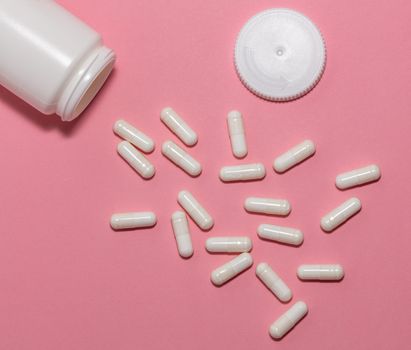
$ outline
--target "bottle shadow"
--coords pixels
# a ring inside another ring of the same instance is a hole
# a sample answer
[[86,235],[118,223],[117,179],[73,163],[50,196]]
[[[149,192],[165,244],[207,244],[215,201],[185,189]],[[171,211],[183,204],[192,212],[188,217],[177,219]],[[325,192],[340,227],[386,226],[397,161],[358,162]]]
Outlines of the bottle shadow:
[[88,114],[91,114],[96,104],[101,97],[112,80],[112,78],[115,74],[115,68],[110,75],[102,88],[93,100],[91,104],[87,107],[79,118],[69,122],[62,121],[60,117],[54,114],[52,115],[45,115],[38,111],[33,107],[15,95],[4,87],[0,85],[0,99],[2,103],[29,122],[34,124],[38,128],[46,132],[56,130],[66,137],[69,137],[75,133],[84,122]]

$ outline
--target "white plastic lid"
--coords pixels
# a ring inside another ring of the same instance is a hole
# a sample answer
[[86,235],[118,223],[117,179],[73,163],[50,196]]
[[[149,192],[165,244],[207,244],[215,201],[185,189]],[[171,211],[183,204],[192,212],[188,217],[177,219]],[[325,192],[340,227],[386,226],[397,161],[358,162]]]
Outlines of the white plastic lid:
[[325,67],[326,55],[325,45],[320,32],[313,22],[299,12],[287,9],[270,9],[257,14],[248,21],[242,29],[237,39],[235,50],[235,64],[239,77],[246,87],[260,97],[275,101],[288,101],[298,98],[310,91],[319,81]]

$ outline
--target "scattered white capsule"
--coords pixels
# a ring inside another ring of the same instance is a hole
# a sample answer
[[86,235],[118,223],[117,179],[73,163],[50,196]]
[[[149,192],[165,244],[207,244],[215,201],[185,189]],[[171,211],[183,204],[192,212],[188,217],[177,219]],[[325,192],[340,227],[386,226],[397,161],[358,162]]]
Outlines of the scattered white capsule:
[[188,146],[192,146],[196,144],[198,140],[198,136],[184,120],[171,108],[167,107],[161,111],[161,120],[182,142]]
[[298,301],[272,324],[269,331],[271,336],[275,339],[279,339],[283,337],[287,333],[308,313],[308,308],[306,304],[302,301]]
[[266,172],[264,165],[260,163],[255,163],[253,164],[246,164],[235,166],[229,166],[223,167],[220,171],[220,179],[225,182],[244,181],[264,179]]
[[178,201],[179,203],[193,220],[202,230],[209,230],[215,224],[212,218],[204,208],[200,204],[194,197],[190,192],[185,190],[178,193]]
[[245,200],[244,207],[248,212],[265,214],[274,215],[286,216],[290,213],[291,209],[290,203],[286,200],[281,199],[261,198],[254,197],[250,197]]
[[172,214],[172,225],[177,245],[178,250],[181,257],[186,258],[190,258],[193,254],[193,250],[191,238],[187,218],[184,212],[180,211],[177,211]]
[[245,134],[243,121],[242,114],[238,111],[232,111],[228,113],[227,122],[231,145],[233,155],[238,158],[244,158],[248,152]]
[[211,276],[211,280],[214,285],[219,286],[225,283],[233,278],[242,272],[250,267],[253,263],[252,256],[248,253],[242,253],[227,263],[216,269],[212,272]]
[[338,264],[331,264],[327,265],[323,264],[316,265],[302,265],[298,267],[297,273],[298,277],[302,280],[341,280],[344,276],[344,270],[342,266]]
[[357,213],[361,210],[361,202],[358,198],[354,197],[348,200],[332,211],[321,219],[321,227],[324,231],[329,232],[333,231],[335,229],[339,226]]
[[155,146],[154,142],[152,139],[129,123],[124,120],[117,120],[114,125],[113,130],[117,135],[126,140],[144,152],[149,153],[153,151]]
[[211,253],[236,253],[249,252],[252,248],[252,240],[248,237],[215,237],[207,239],[206,244],[206,250]]
[[257,232],[258,236],[263,239],[270,240],[278,242],[296,246],[300,245],[303,241],[304,237],[303,238],[303,233],[299,230],[294,228],[278,226],[270,225],[266,224],[262,224],[258,227]]
[[310,140],[306,140],[292,148],[275,159],[273,166],[275,171],[279,173],[282,173],[293,167],[299,163],[303,161],[315,153],[316,149],[315,144]]
[[272,269],[267,263],[260,263],[256,269],[256,275],[266,286],[280,301],[285,302],[290,301],[292,297],[292,293],[289,287],[285,283]]
[[111,218],[111,227],[116,230],[139,228],[151,227],[155,225],[157,221],[156,215],[152,212],[130,212],[126,213],[121,213],[113,214]]
[[200,163],[172,141],[165,141],[162,146],[162,154],[170,160],[176,165],[185,171],[185,172],[194,177],[200,175],[202,171],[202,168]]
[[155,172],[155,168],[154,167],[145,156],[128,142],[127,141],[123,141],[118,144],[117,150],[120,156],[145,179],[148,179],[154,176]]
[[376,181],[380,179],[381,175],[380,169],[377,165],[373,164],[362,168],[357,169],[341,174],[336,177],[336,187],[342,190]]

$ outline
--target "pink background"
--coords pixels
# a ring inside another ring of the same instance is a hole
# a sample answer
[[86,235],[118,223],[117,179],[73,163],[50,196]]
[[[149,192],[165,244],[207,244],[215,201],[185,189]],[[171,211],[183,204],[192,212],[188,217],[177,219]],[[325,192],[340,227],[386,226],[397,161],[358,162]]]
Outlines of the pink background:
[[[39,349],[237,349],[409,349],[411,317],[410,228],[411,68],[411,6],[409,1],[246,1],[60,0],[63,5],[102,33],[107,44],[119,54],[116,70],[107,85],[82,118],[67,125],[54,116],[44,117],[1,88],[0,93],[1,224],[0,247],[0,349]],[[249,93],[238,80],[232,62],[233,45],[238,31],[250,16],[270,7],[289,7],[305,13],[321,28],[327,44],[328,60],[324,78],[310,94],[295,102],[281,104],[266,102]],[[190,152],[202,162],[204,170],[200,178],[192,179],[160,155],[161,142],[175,138],[159,121],[159,111],[169,104],[179,111],[199,134],[201,140]],[[248,162],[262,161],[269,171],[264,181],[244,184],[222,184],[217,175],[222,165],[241,163],[232,157],[225,122],[226,113],[234,108],[244,112],[249,148]],[[268,336],[268,326],[292,304],[283,305],[254,277],[255,265],[263,260],[271,264],[295,292],[293,301],[304,300],[310,308],[308,316],[279,343]],[[178,207],[175,197],[180,189],[190,189],[207,207],[217,223],[211,232],[203,233],[191,222],[195,254],[189,261],[178,257],[169,217]],[[203,246],[207,237],[222,235],[250,235],[254,240],[254,267],[219,289],[209,282],[209,272],[232,257],[207,254]],[[144,181],[115,154],[118,140],[111,130],[114,120],[124,117],[152,136],[158,147],[149,157],[158,170],[152,181]],[[317,155],[284,175],[275,174],[270,166],[275,156],[307,137],[317,142]],[[379,183],[342,192],[334,187],[335,174],[374,162],[380,165],[384,176]],[[241,203],[249,195],[288,198],[293,206],[292,214],[284,219],[245,214]],[[108,221],[112,213],[133,210],[154,210],[160,220],[154,229],[116,233],[110,229]],[[299,264],[337,262],[344,265],[347,277],[340,283],[301,283],[294,274]],[[329,236],[318,228],[321,216],[354,194],[364,202],[362,212]],[[255,232],[261,222],[298,227],[305,233],[305,242],[299,249],[259,240]]]

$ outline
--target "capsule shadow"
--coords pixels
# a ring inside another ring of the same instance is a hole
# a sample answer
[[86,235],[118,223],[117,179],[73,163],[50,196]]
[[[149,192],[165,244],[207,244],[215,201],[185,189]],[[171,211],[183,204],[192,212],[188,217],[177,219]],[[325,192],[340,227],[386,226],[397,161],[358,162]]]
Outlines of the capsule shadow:
[[184,146],[190,149],[194,148],[198,143],[198,139],[196,143],[188,145],[179,139],[178,136],[176,136],[173,132],[173,136],[174,134],[178,139],[178,140],[184,144]]
[[[130,145],[131,143],[133,147],[134,147],[140,152],[145,155],[149,155],[153,153],[154,153],[154,152],[156,148],[155,146],[152,151],[148,152],[144,151],[140,148],[136,146],[130,142]],[[126,139],[124,139],[113,132],[113,134],[120,140],[118,141],[123,141]]]
[[300,282],[307,283],[318,283],[331,284],[340,283],[345,279],[345,275],[339,280],[314,280],[316,279],[308,280],[309,279],[305,280],[299,278],[297,274],[297,278]]
[[260,237],[257,235],[260,240],[276,244],[288,247],[298,248],[299,247],[304,243],[304,238],[303,241],[298,245],[289,244],[282,242],[275,241],[273,240],[267,239]]
[[156,226],[157,223],[151,226],[141,227],[131,228],[115,229],[109,224],[110,227],[113,232],[125,233],[131,231],[141,231],[145,230],[150,229]]
[[179,254],[178,255],[179,258],[184,260],[188,260],[194,256],[194,251],[193,254],[189,256],[186,257],[182,256]]
[[288,169],[282,172],[280,172],[276,171],[274,167],[272,166],[273,169],[275,173],[279,174],[280,175],[286,174],[288,172],[298,166],[312,158],[316,153],[316,152],[314,153],[308,157],[304,159],[298,163],[294,165]]
[[[198,228],[203,232],[208,232],[212,230],[214,226],[214,224],[209,228],[205,229],[201,228],[195,221],[191,219],[190,215],[186,212],[185,212],[188,217],[190,218],[191,222],[193,222],[197,228]],[[184,211],[184,208],[183,209]]]
[[254,250],[252,248],[250,251],[234,252],[210,252],[206,249],[205,249],[208,254],[217,256],[222,255],[232,256],[236,256],[243,253],[250,253]]
[[360,210],[348,219],[333,229],[334,230],[328,231],[324,230],[321,226],[321,224],[320,223],[320,228],[323,232],[323,233],[327,234],[331,234],[336,231],[340,228],[347,224],[359,214],[362,210],[362,207]]
[[285,218],[289,217],[292,211],[292,208],[289,213],[285,215],[273,214],[260,213],[248,211],[248,210],[244,208],[244,209],[248,215],[249,214],[255,216],[269,217],[274,218]]
[[373,184],[380,181],[382,177],[382,175],[380,178],[372,181],[370,181],[366,183],[358,185],[343,189],[338,188],[336,184],[335,185],[335,186],[338,190],[343,192],[351,190],[353,190],[368,186],[369,185]]
[[193,175],[189,174],[182,169],[177,166],[176,167],[182,171],[184,173],[189,176],[189,177],[194,179],[199,177],[202,173],[202,171],[198,174],[197,175]]
[[189,176],[189,177],[194,179],[199,177],[203,172],[203,168],[198,174],[194,175],[192,175],[188,173],[183,169],[177,165],[171,160],[161,152],[162,156],[166,159],[172,164],[174,168],[176,168],[180,170],[185,174]]
[[261,181],[265,179],[266,178],[266,174],[263,178],[256,179],[244,180],[228,181],[226,181],[222,180],[219,176],[220,181],[225,184],[234,184],[245,183],[249,183]]
[[297,324],[293,327],[285,334],[284,335],[284,336],[278,339],[271,337],[270,333],[268,334],[271,339],[275,342],[281,342],[283,338],[284,339],[291,331],[292,333],[292,331],[295,327],[299,327],[298,326],[307,316],[309,312],[301,318]]
[[140,178],[146,182],[147,182],[154,178],[156,174],[156,172],[154,172],[153,176],[149,178],[145,178],[138,173],[136,169],[135,169],[125,160],[119,155],[120,158],[123,159],[123,163],[126,163],[130,169],[132,169],[133,172],[137,174]]
[[211,279],[211,274],[210,277],[210,281],[213,286],[217,288],[219,288],[223,287],[229,283],[230,283],[242,275],[246,272],[251,269],[251,268],[254,264],[252,265],[240,273],[238,274],[234,277],[229,280],[221,285],[217,285],[213,283]]
[[262,284],[269,293],[278,301],[285,305],[291,302],[292,301],[294,296],[292,296],[290,300],[286,301],[283,301],[281,300],[275,295],[273,293],[268,287],[268,286],[264,284],[266,283],[263,283],[259,278],[257,279],[261,282],[259,283]]
[[[153,150],[148,152],[147,152],[136,146],[130,142],[137,150],[146,155],[150,155],[150,154],[154,153],[154,152],[156,148],[156,146],[154,146]],[[121,141],[122,141],[126,140],[121,137],[122,136],[117,135],[113,130],[113,134]]]

